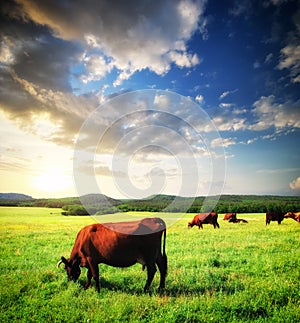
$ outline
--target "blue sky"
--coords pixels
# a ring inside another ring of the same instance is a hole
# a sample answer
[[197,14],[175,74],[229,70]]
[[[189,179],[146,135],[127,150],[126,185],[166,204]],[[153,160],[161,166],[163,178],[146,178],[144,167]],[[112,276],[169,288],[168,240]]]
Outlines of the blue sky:
[[123,1],[78,1],[34,1],[18,0],[1,3],[0,54],[0,133],[1,137],[0,158],[0,191],[25,193],[35,197],[68,196],[93,192],[100,192],[113,197],[141,197],[157,193],[189,195],[226,194],[257,194],[300,195],[300,2],[291,0],[235,1],[183,0],[171,1]]

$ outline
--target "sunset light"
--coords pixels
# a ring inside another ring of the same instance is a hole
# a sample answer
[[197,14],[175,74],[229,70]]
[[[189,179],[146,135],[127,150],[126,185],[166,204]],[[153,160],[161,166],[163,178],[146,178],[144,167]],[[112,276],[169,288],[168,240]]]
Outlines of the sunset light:
[[52,194],[53,196],[60,195],[74,184],[72,182],[72,177],[62,173],[58,173],[60,172],[56,170],[51,170],[44,173],[42,173],[33,177],[32,178],[32,184],[34,188],[39,190],[47,195]]

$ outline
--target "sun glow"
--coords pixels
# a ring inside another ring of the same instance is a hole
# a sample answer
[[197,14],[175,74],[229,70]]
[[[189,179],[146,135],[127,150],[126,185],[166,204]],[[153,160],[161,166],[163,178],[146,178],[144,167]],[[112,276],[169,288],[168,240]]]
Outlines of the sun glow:
[[53,170],[48,172],[37,174],[39,175],[34,176],[33,181],[33,186],[37,189],[43,192],[48,193],[56,193],[64,191],[69,188],[72,184],[72,177],[68,175],[62,173],[58,171]]

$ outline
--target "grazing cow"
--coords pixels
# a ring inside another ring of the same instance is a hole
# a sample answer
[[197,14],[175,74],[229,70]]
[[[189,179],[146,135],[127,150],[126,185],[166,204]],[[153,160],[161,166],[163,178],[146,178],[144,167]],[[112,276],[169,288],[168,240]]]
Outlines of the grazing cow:
[[233,213],[229,213],[225,214],[223,220],[237,219],[236,218],[236,214],[234,211]]
[[289,212],[285,214],[284,217],[285,218],[290,218],[295,220],[296,221],[300,223],[300,212]]
[[[88,269],[87,276],[86,289],[90,286],[92,277],[94,278],[97,291],[100,292],[99,277],[99,271],[98,264],[103,263],[115,267],[128,267],[140,262],[147,270],[147,280],[143,291],[148,291],[155,274],[157,265],[160,272],[160,283],[159,288],[163,289],[165,285],[165,280],[167,272],[167,257],[165,252],[166,234],[166,226],[164,221],[159,218],[148,218],[138,221],[113,223],[97,224],[89,225],[80,230],[78,234],[69,259],[62,257],[58,265],[64,263],[68,278],[70,280],[76,281],[79,277],[81,273],[80,267],[85,267]],[[163,235],[163,242],[162,251],[161,253],[162,237]]]
[[242,223],[240,222],[244,223],[248,223],[248,221],[244,219],[231,218],[227,221],[233,223]]
[[214,228],[218,227],[219,229],[219,225],[217,221],[218,217],[218,214],[214,212],[209,212],[211,213],[200,213],[194,216],[193,220],[192,221],[188,223],[188,228],[191,228],[196,225],[200,230],[200,228],[203,229],[202,223],[203,224],[211,224],[215,227]]
[[283,212],[267,212],[266,215],[266,225],[270,224],[271,221],[277,221],[278,223],[278,225],[279,223],[280,225],[284,218],[284,216]]

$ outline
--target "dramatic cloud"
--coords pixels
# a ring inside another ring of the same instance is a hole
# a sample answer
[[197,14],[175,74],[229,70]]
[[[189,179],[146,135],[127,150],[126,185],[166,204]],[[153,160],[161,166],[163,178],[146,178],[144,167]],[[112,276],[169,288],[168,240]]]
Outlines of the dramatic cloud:
[[102,92],[75,96],[76,89],[72,88],[72,79],[85,84],[103,79],[110,73],[114,79],[114,86],[119,85],[137,71],[148,69],[160,75],[167,73],[173,63],[181,68],[189,68],[200,63],[198,55],[187,51],[187,41],[199,30],[206,1],[202,0],[194,1],[187,0],[175,1],[125,1],[86,1],[83,5],[79,2],[37,1],[18,0],[16,3],[8,2],[2,5],[3,18],[0,24],[0,35],[1,39],[0,56],[1,75],[0,106],[7,116],[28,131],[38,134],[37,124],[47,120],[50,128],[45,133],[48,140],[63,144],[71,144],[82,123],[90,112],[103,102]]
[[70,93],[43,88],[37,85],[19,77],[12,73],[3,88],[7,88],[1,94],[2,101],[0,105],[6,116],[13,120],[22,128],[29,132],[34,133],[47,140],[62,144],[68,145],[73,144],[75,136],[79,130],[82,123],[89,114],[98,104],[98,100],[96,96],[82,95],[84,96],[76,96]]
[[[171,62],[181,67],[190,67],[199,63],[198,55],[187,52],[186,43],[198,29],[198,25],[202,24],[201,19],[206,1],[201,0],[195,1],[188,0],[176,1],[125,1],[86,1],[83,7],[81,3],[75,2],[68,6],[61,2],[45,1],[41,2],[35,1],[19,0],[18,2],[27,17],[39,25],[45,25],[49,27],[55,37],[70,42],[79,42],[87,46],[83,56],[86,70],[82,80],[87,81],[96,80],[104,76],[115,67],[119,72],[119,76],[115,81],[115,85],[121,84],[123,80],[128,79],[133,73],[147,68],[160,75],[169,71]],[[6,60],[10,59],[9,53],[5,53]],[[97,64],[97,69],[91,68]]]

